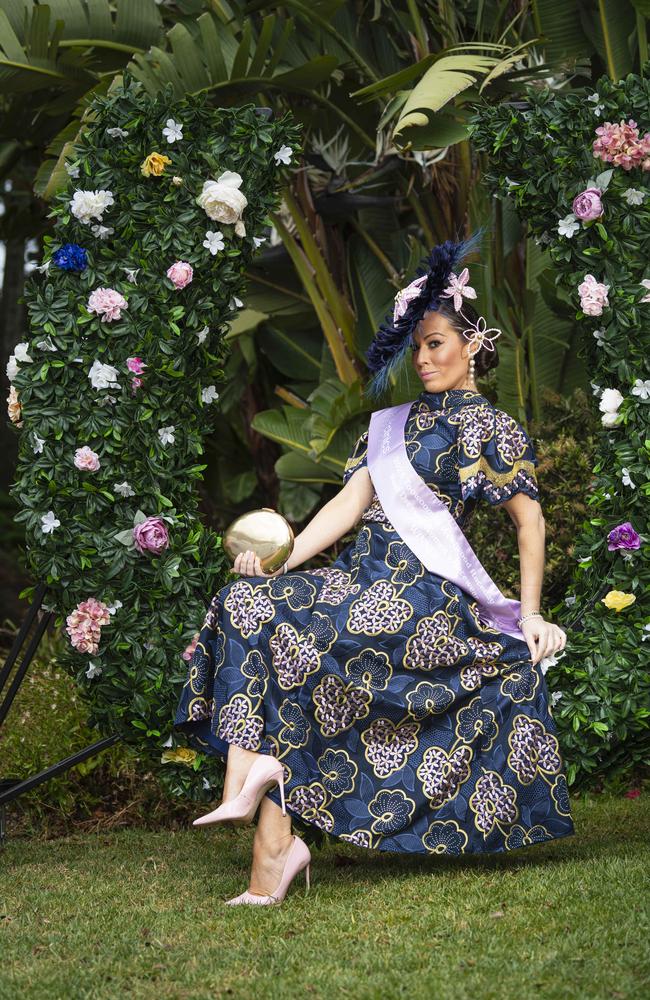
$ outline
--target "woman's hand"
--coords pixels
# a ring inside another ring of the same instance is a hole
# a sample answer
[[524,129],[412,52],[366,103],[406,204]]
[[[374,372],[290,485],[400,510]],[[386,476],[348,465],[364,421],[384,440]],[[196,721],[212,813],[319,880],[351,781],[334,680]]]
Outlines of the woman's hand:
[[564,649],[567,638],[566,633],[558,626],[539,617],[534,617],[522,622],[521,629],[530,651],[533,664],[558,651]]
[[233,565],[233,571],[242,575],[249,576],[273,577],[282,574],[282,567],[273,573],[265,573],[262,571],[260,558],[253,550],[246,550],[237,555]]

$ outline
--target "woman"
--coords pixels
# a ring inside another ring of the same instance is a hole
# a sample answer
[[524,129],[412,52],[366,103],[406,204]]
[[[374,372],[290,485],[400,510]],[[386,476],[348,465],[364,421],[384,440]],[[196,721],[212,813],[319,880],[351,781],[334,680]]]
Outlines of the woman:
[[[369,390],[376,393],[409,350],[424,389],[406,408],[402,446],[440,513],[449,520],[443,546],[452,546],[479,499],[505,507],[517,530],[521,571],[521,602],[507,601],[478,564],[492,588],[492,603],[476,599],[475,573],[465,586],[451,581],[443,565],[433,572],[405,542],[387,516],[368,470],[368,430],[358,439],[343,472],[344,485],[296,538],[293,551],[282,571],[266,576],[253,552],[240,553],[233,568],[244,577],[221,588],[207,611],[174,722],[196,748],[224,756],[227,762],[222,805],[194,823],[250,822],[259,807],[249,888],[228,904],[267,904],[282,901],[294,874],[309,867],[310,853],[303,841],[292,835],[292,817],[362,847],[401,852],[452,853],[500,852],[574,833],[568,797],[541,660],[565,647],[566,634],[539,614],[545,531],[534,468],[538,463],[524,428],[478,393],[474,379],[496,365],[498,358],[482,320],[464,300],[475,296],[465,268],[458,277],[452,268],[473,246],[473,239],[434,247],[418,278],[396,296],[393,321],[383,323],[367,355],[374,378]],[[305,571],[297,568],[347,533],[361,520],[357,536],[329,567]],[[515,626],[508,615],[514,607],[522,613]]]

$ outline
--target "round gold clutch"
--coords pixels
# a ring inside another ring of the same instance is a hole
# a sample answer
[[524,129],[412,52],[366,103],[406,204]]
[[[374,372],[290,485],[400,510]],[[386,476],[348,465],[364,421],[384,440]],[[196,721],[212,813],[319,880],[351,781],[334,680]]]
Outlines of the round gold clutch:
[[294,543],[293,530],[285,518],[278,512],[270,508],[262,508],[245,513],[234,520],[223,533],[222,540],[224,550],[233,562],[241,551],[252,550],[259,556],[263,573],[272,573],[281,568],[292,552]]

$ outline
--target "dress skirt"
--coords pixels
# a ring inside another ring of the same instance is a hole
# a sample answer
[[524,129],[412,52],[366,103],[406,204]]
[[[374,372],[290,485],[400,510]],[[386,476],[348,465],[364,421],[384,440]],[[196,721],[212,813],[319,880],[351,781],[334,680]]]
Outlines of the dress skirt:
[[[330,566],[276,577],[242,577],[222,587],[210,604],[188,671],[173,724],[194,748],[226,758],[230,744],[277,757],[284,765],[287,812],[335,837],[365,848],[408,853],[497,853],[574,834],[569,797],[544,675],[539,664],[533,665],[527,644],[482,623],[472,595],[426,568],[390,526],[369,521]],[[280,806],[277,785],[266,794]]]

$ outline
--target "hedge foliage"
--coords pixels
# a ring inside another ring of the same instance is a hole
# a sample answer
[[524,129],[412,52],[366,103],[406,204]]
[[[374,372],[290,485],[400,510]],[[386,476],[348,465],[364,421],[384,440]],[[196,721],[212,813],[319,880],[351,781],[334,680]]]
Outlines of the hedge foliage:
[[[127,74],[103,96],[95,96],[83,120],[84,128],[67,167],[71,180],[52,202],[53,233],[45,239],[44,265],[30,275],[25,295],[32,331],[17,359],[13,382],[21,412],[19,459],[12,493],[22,508],[17,519],[25,522],[28,562],[35,580],[48,583],[45,606],[56,611],[56,625],[62,627],[79,603],[93,596],[111,608],[109,623],[102,626],[97,653],[81,653],[68,644],[62,665],[75,679],[90,707],[89,721],[103,733],[119,732],[127,742],[149,753],[171,791],[203,800],[214,796],[207,787],[221,782],[222,764],[217,758],[165,749],[187,664],[181,655],[199,629],[208,602],[227,578],[228,568],[219,536],[205,528],[197,515],[197,485],[204,469],[202,441],[219,419],[217,389],[225,356],[223,336],[240,303],[245,271],[268,227],[268,213],[277,208],[285,159],[273,155],[285,145],[294,157],[299,148],[299,130],[289,115],[270,121],[253,106],[212,108],[203,94],[174,102],[170,86],[153,99]],[[213,220],[197,202],[205,181],[217,179],[225,170],[239,173],[247,203],[242,215],[246,235],[237,235],[234,225]],[[162,517],[170,545],[156,555],[125,545],[138,519]],[[83,222],[70,210],[74,191],[103,191],[115,197],[100,218]],[[119,318],[107,321],[88,309],[90,294],[100,288],[113,289],[128,301]],[[96,361],[117,368],[119,387],[92,388],[89,372]],[[193,268],[192,281],[179,289],[167,276],[167,269],[179,260]],[[99,457],[99,470],[78,469],[73,462],[78,448],[88,447]],[[170,158],[160,173],[144,176],[142,165],[152,152]],[[221,232],[224,248],[213,254],[204,244],[207,231]],[[182,137],[169,141],[163,132],[169,119],[182,124]],[[61,523],[45,534],[42,517],[49,512]],[[127,368],[128,358],[138,358],[145,366],[139,376]],[[87,260],[85,269],[65,269]]]
[[[568,594],[553,610],[553,619],[566,628],[579,618],[575,627],[569,628],[566,650],[547,674],[550,690],[556,693],[554,716],[562,740],[569,784],[579,784],[650,761],[650,640],[650,590],[650,504],[650,308],[648,259],[650,255],[650,157],[629,168],[594,155],[595,129],[606,123],[636,123],[641,137],[648,133],[650,101],[650,60],[640,76],[631,74],[616,84],[605,76],[592,88],[564,92],[530,90],[528,110],[506,105],[475,107],[471,125],[474,148],[487,154],[489,166],[483,177],[492,193],[513,199],[531,234],[548,251],[560,304],[582,329],[581,354],[593,376],[592,387],[602,410],[616,389],[621,395],[617,419],[609,426],[600,422],[592,488],[586,499],[588,511],[575,542],[574,555],[578,562]],[[584,313],[578,288],[588,273],[608,287],[608,303],[599,316]],[[575,198],[589,187],[598,187],[602,204],[602,216],[571,226]],[[609,550],[608,533],[627,521],[639,537],[639,547]],[[613,591],[625,595],[619,610],[602,602]]]

